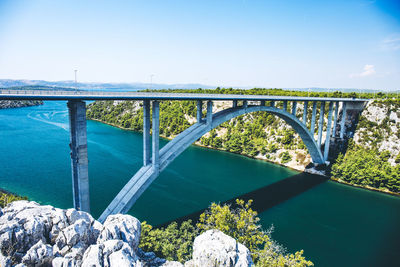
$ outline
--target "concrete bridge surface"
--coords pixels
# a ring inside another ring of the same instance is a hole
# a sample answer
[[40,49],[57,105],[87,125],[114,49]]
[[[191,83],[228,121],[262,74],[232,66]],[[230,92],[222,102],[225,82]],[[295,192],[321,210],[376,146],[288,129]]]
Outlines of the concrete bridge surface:
[[[71,161],[74,208],[90,212],[88,162],[86,123],[86,105],[84,100],[136,100],[143,101],[144,116],[143,127],[143,165],[121,190],[101,215],[99,221],[103,222],[109,214],[127,213],[135,202],[166,167],[188,147],[206,133],[223,123],[238,116],[257,111],[265,111],[280,117],[300,135],[310,154],[314,164],[327,164],[331,137],[343,139],[346,131],[346,116],[349,111],[361,111],[368,99],[341,98],[303,97],[255,95],[208,94],[186,93],[130,92],[59,91],[23,90],[0,90],[0,100],[66,100],[69,112]],[[188,100],[197,101],[197,122],[177,136],[160,150],[159,145],[159,102],[164,100]],[[232,101],[232,107],[213,114],[213,101]],[[324,125],[325,107],[328,103],[328,118],[325,133],[325,141],[322,147]],[[298,117],[297,106],[299,102],[303,104],[302,115]],[[308,107],[312,105],[311,122],[307,113]],[[205,102],[207,111],[204,119],[202,110]],[[150,109],[152,109],[152,114],[150,119]],[[150,136],[150,127],[153,131]],[[318,137],[313,138],[316,132]]]

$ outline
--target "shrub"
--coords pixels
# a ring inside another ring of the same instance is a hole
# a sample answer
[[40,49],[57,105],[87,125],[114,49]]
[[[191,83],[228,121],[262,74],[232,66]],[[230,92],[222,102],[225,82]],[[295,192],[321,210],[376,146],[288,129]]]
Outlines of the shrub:
[[290,154],[286,151],[282,152],[279,156],[281,159],[281,163],[283,164],[288,162],[292,159],[291,158]]
[[144,221],[142,224],[142,234],[139,247],[148,251],[154,251],[158,257],[184,262],[190,259],[192,252],[192,247],[194,239],[198,234],[210,229],[217,229],[232,237],[249,248],[256,266],[294,266],[298,267],[309,266],[313,266],[312,261],[307,261],[303,255],[303,251],[299,251],[293,254],[286,254],[285,249],[270,238],[273,227],[267,232],[262,229],[256,211],[251,209],[252,200],[246,203],[242,200],[236,200],[235,209],[229,205],[223,205],[212,203],[210,207],[201,215],[195,227],[190,220],[183,222],[179,228],[176,222],[171,223],[167,228],[154,229]]

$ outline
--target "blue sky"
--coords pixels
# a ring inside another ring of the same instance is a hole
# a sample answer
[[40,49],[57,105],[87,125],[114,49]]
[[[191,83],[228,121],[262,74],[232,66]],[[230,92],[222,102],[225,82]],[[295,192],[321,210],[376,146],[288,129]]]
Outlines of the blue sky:
[[74,69],[78,69],[78,80],[89,82],[149,82],[152,74],[154,83],[199,83],[218,86],[246,87],[250,86],[296,88],[312,87],[347,88],[368,88],[384,90],[400,89],[400,1],[339,0],[335,1],[272,0],[268,1],[235,0],[169,1],[92,1],[0,0],[0,79],[19,79],[70,80],[74,78]]

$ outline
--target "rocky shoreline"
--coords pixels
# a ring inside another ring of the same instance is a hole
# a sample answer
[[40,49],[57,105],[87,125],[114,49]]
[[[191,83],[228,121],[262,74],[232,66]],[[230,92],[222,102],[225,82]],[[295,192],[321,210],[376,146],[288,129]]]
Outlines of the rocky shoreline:
[[43,101],[39,100],[0,100],[0,109],[13,108],[25,107],[41,105],[43,104]]
[[5,209],[0,209],[0,266],[4,267],[15,266],[21,267],[26,266],[119,266],[146,266],[150,267],[163,266],[175,267],[214,266],[254,266],[248,249],[234,239],[217,230],[209,230],[196,237],[194,241],[192,259],[183,264],[175,261],[169,261],[159,258],[152,252],[145,252],[139,248],[141,232],[141,224],[139,220],[129,215],[118,214],[109,216],[103,224],[94,219],[90,214],[73,209],[63,210],[48,205],[42,206],[35,202],[23,201],[17,201],[10,203]]

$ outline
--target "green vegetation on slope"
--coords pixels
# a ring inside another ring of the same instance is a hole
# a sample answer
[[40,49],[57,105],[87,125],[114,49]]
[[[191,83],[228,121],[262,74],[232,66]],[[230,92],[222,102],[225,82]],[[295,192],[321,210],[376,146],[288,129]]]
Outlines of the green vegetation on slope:
[[144,221],[142,224],[142,233],[139,247],[146,251],[151,251],[155,252],[157,256],[171,260],[176,260],[182,262],[189,260],[192,254],[194,238],[200,234],[210,229],[217,229],[234,238],[239,242],[246,246],[251,252],[253,260],[257,266],[294,266],[298,267],[307,266],[313,266],[312,262],[305,259],[303,255],[303,251],[299,251],[293,254],[286,253],[284,248],[272,240],[269,232],[264,231],[258,223],[259,219],[256,211],[251,210],[251,200],[247,204],[242,200],[236,200],[237,208],[233,208],[227,205],[221,205],[213,203],[208,210],[201,214],[200,218],[195,227],[190,220],[183,222],[180,226],[175,222],[164,228],[154,229]]
[[21,197],[11,193],[3,191],[0,191],[0,207],[3,208],[9,204],[10,203],[14,201],[23,200],[27,200],[27,197]]
[[349,149],[345,155],[340,154],[332,168],[332,174],[333,176],[351,184],[365,186],[400,193],[400,165],[392,166],[388,161],[389,156],[387,152],[379,153],[378,150],[372,149],[367,149],[361,146],[355,145]]

